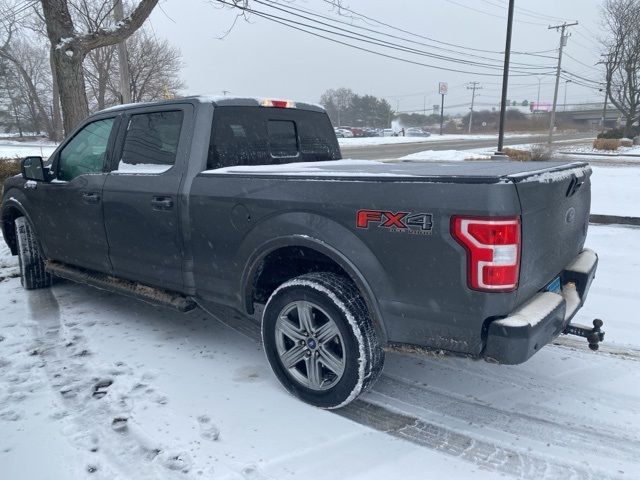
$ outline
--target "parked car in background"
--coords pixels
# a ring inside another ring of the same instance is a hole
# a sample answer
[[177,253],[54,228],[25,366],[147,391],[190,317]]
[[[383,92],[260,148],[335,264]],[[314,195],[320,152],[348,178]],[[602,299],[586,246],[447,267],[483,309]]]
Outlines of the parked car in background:
[[389,128],[387,129],[383,129],[382,132],[381,136],[386,137],[393,136],[397,136],[397,135],[393,129]]
[[336,128],[334,129],[337,138],[351,138],[354,136],[351,130],[343,128]]
[[431,132],[425,131],[421,128],[417,127],[409,127],[411,128],[407,128],[405,132],[405,136],[410,137],[428,137],[432,134],[429,133]]

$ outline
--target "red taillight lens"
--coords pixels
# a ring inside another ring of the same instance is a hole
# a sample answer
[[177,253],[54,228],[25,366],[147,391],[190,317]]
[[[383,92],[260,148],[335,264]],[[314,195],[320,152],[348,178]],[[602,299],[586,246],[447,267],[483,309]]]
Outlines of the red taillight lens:
[[519,274],[521,241],[520,228],[520,221],[519,217],[498,218],[453,217],[451,226],[452,236],[467,250],[468,274],[468,283],[470,288],[483,291],[512,291],[517,288]]
[[296,108],[296,104],[294,102],[287,100],[264,99],[259,102],[262,107],[286,108]]

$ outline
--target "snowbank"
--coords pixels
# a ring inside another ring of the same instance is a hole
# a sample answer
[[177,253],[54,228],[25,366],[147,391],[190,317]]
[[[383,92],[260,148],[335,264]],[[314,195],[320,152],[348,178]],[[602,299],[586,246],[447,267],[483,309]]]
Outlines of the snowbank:
[[22,142],[10,140],[0,140],[0,158],[23,158],[27,156],[42,156],[44,159],[51,155],[57,146],[56,143],[45,141],[36,141]]
[[435,161],[453,161],[476,160],[487,160],[491,158],[491,155],[480,153],[474,151],[456,150],[427,150],[405,156],[400,158],[400,160],[412,160]]
[[[375,137],[353,138],[339,138],[338,141],[342,148],[371,146],[392,144],[415,143],[419,143],[442,142],[460,140],[486,140],[497,139],[497,135],[493,134],[480,134],[476,135],[460,134],[445,134],[443,135],[433,134],[428,137]],[[516,137],[527,137],[536,136],[540,134],[522,133],[516,133],[512,134],[507,134],[505,138]]]
[[622,154],[627,155],[640,155],[640,146],[626,147],[620,147],[614,151],[608,151],[598,150],[588,145],[579,145],[581,146],[576,146],[564,148],[562,150],[563,153],[569,153],[590,154],[596,156],[614,156]]

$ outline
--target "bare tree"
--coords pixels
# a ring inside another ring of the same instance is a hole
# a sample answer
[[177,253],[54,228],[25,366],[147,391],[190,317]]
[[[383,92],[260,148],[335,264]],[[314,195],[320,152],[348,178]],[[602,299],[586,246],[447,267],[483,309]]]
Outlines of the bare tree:
[[625,130],[625,136],[633,136],[634,123],[640,121],[640,0],[606,0],[603,7],[605,34],[603,45],[605,49],[605,69],[607,96],[615,107],[624,115],[626,123]]
[[[130,89],[132,102],[148,102],[162,99],[167,95],[174,97],[178,95],[180,90],[184,88],[184,84],[180,77],[180,73],[183,66],[181,52],[166,40],[158,39],[143,27],[130,37],[127,42],[128,50],[127,56],[130,75]],[[111,46],[94,50],[88,54],[85,63],[85,70],[90,96],[89,101],[91,110],[97,110],[119,103],[120,88],[119,79],[119,66],[115,47]]]
[[[148,17],[159,0],[141,0],[130,14],[111,28],[102,27],[84,32],[77,29],[71,13],[68,0],[41,0],[42,9],[46,27],[47,35],[52,46],[52,53],[54,73],[59,89],[64,128],[67,134],[81,121],[88,115],[89,110],[83,64],[85,58],[89,52],[96,49],[113,45],[129,37],[139,28]],[[111,12],[112,3],[104,0],[105,10]]]
[[136,35],[132,36],[128,44],[129,67],[131,78],[132,102],[152,101],[161,99],[168,95],[174,98],[185,85],[180,78],[180,72],[183,66],[181,53],[178,48],[172,46],[165,40],[159,40],[145,30],[140,30]]
[[35,130],[43,129],[49,137],[56,136],[50,114],[47,108],[49,104],[50,79],[47,75],[48,69],[46,65],[46,52],[37,46],[26,37],[16,38],[16,27],[13,21],[4,21],[3,25],[5,30],[4,41],[0,48],[0,59],[11,64],[12,69],[6,69],[8,75],[15,74],[7,77],[8,81],[5,85],[5,90],[10,97],[14,112],[14,117],[18,118],[18,110],[27,110],[24,116]]
[[333,124],[337,126],[342,125],[343,120],[342,115],[348,108],[355,94],[351,89],[345,88],[339,88],[337,89],[330,89],[323,93],[320,99],[320,103],[324,106]]

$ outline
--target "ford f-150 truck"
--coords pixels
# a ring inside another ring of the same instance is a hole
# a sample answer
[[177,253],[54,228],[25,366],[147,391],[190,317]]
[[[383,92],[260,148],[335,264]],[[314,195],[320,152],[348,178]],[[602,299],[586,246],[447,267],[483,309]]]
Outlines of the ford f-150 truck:
[[194,97],[157,103],[119,106],[94,114],[67,137],[45,164],[40,156],[23,159],[23,173],[6,181],[1,214],[4,238],[14,255],[19,255],[22,283],[26,289],[49,287],[55,275],[186,311],[223,304],[251,315],[262,310],[262,335],[267,359],[280,382],[300,399],[327,409],[346,405],[369,387],[381,372],[385,346],[414,345],[507,364],[522,363],[561,333],[583,333],[595,347],[602,336],[597,324],[592,331],[569,323],[585,299],[596,270],[597,255],[584,247],[590,208],[590,168],[586,163],[520,162],[417,162],[344,160],[325,110],[315,105],[268,99]]

